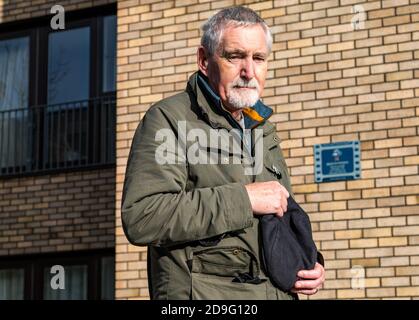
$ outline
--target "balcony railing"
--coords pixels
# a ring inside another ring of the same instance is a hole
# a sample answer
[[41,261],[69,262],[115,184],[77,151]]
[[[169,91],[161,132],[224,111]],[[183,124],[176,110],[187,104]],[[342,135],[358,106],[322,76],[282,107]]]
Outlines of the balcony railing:
[[34,173],[47,171],[89,167],[115,164],[115,131],[116,111],[115,96],[105,96],[99,98],[53,105],[38,106],[22,109],[0,111],[0,176],[8,176]]

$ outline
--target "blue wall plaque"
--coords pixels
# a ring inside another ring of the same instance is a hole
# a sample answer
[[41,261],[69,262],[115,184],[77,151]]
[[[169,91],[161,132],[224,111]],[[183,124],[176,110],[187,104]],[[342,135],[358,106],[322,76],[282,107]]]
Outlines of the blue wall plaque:
[[314,145],[315,173],[315,181],[318,182],[359,179],[360,177],[360,141],[349,141],[347,142],[339,142],[328,144],[320,144]]

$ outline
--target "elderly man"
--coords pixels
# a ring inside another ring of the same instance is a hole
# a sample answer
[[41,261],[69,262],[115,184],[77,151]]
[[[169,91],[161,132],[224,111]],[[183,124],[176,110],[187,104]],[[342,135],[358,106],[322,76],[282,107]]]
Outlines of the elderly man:
[[[287,213],[287,198],[292,194],[288,172],[279,144],[274,125],[268,121],[273,111],[259,100],[265,84],[268,57],[272,46],[272,37],[266,23],[253,11],[242,6],[221,10],[204,24],[201,44],[197,52],[198,71],[190,77],[185,91],[158,102],[149,109],[135,133],[128,162],[122,200],[122,218],[125,234],[133,245],[148,245],[148,276],[151,299],[295,299],[298,293],[309,295],[316,293],[324,281],[324,269],[318,262],[312,270],[301,270],[292,290],[285,292],[273,285],[266,273],[262,260],[259,219],[262,215],[275,214],[280,217]],[[241,158],[251,161],[236,161],[231,146],[225,149],[199,144],[197,149],[203,150],[219,161],[192,161],[192,140],[185,138],[185,132],[199,130],[198,139],[202,132],[209,136],[216,132],[238,132],[244,150]],[[255,166],[261,157],[263,163],[258,170],[246,171],[246,166]]]

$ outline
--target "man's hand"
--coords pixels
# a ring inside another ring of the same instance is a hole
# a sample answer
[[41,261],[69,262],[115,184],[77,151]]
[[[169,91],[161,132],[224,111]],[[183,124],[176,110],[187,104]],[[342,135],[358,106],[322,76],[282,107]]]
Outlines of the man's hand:
[[299,293],[307,295],[312,295],[318,292],[319,288],[321,287],[325,280],[325,271],[322,265],[317,262],[313,270],[301,270],[296,274],[300,279],[296,281],[294,286],[291,291],[295,293]]
[[280,217],[287,211],[287,198],[289,197],[289,193],[286,188],[276,181],[269,181],[267,182],[258,182],[246,185],[246,190],[247,190],[254,214],[260,214],[258,215],[269,214],[274,214]]

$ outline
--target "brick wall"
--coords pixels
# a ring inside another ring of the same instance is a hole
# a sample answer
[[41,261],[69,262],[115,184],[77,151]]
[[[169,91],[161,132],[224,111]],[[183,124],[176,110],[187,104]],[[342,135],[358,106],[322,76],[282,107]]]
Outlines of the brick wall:
[[114,220],[115,200],[115,168],[89,171],[46,175],[31,177],[0,179],[0,256],[36,253],[70,251],[92,249],[113,248],[115,228]]
[[[244,4],[256,10],[272,28],[275,38],[263,100],[277,111],[270,119],[276,123],[290,170],[297,199],[310,214],[316,242],[326,259],[327,279],[324,288],[313,298],[419,298],[419,158],[418,153],[419,137],[419,0],[379,1],[351,0],[216,1],[148,1],[126,0],[118,2],[118,85],[116,211],[116,298],[147,298],[146,263],[146,249],[128,244],[121,227],[120,212],[122,186],[131,139],[138,124],[150,104],[184,89],[188,76],[197,69],[195,53],[200,39],[199,27],[211,14],[226,6]],[[360,139],[362,148],[362,180],[318,184],[314,182],[313,165],[313,144]],[[352,9],[355,4],[363,6],[366,15],[365,28],[353,31],[351,22],[354,17]],[[357,269],[353,266],[362,266],[366,276],[364,289],[352,289],[351,282]]]

